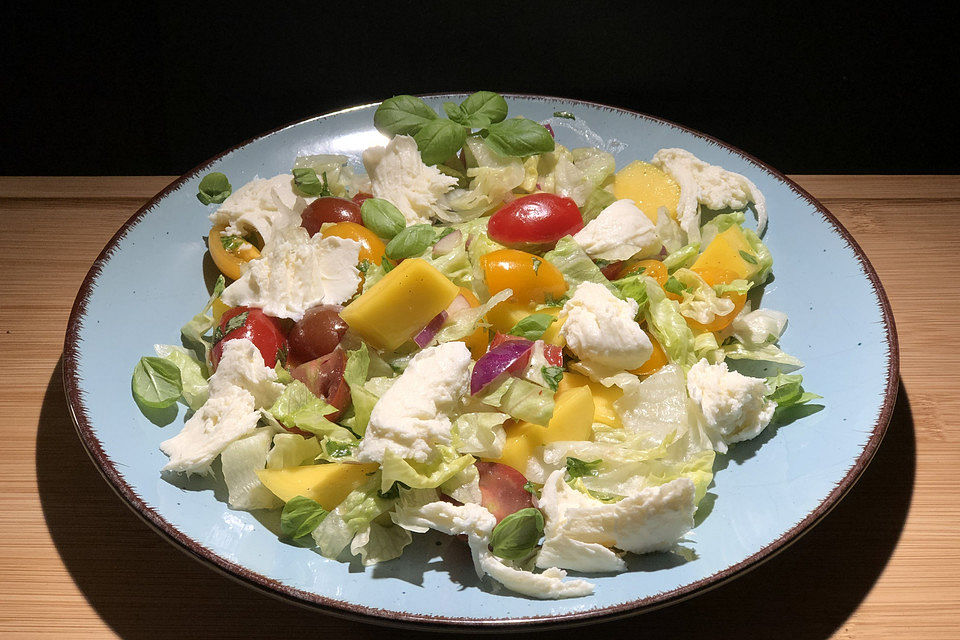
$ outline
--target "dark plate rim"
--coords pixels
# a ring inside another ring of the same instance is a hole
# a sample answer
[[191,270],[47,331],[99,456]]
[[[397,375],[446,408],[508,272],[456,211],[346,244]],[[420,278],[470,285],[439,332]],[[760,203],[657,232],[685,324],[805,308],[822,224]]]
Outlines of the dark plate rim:
[[[899,353],[896,329],[890,304],[876,271],[855,239],[833,214],[794,181],[755,157],[714,137],[664,119],[635,111],[590,101],[531,94],[503,93],[504,97],[548,102],[561,101],[628,115],[678,129],[731,151],[782,181],[799,197],[818,211],[851,248],[872,286],[882,312],[888,353],[887,381],[883,403],[868,440],[859,456],[844,477],[814,510],[780,537],[743,561],[702,579],[656,595],[608,607],[564,614],[503,619],[459,618],[425,615],[364,606],[293,588],[248,569],[217,554],[180,531],[146,503],[124,479],[95,436],[86,411],[78,368],[80,352],[80,331],[88,302],[96,287],[97,278],[123,238],[164,198],[223,157],[269,135],[296,125],[374,106],[377,101],[295,121],[251,138],[207,160],[172,182],[128,219],[108,242],[86,274],[72,308],[65,337],[63,363],[63,383],[71,416],[85,449],[110,486],[137,515],[180,550],[235,580],[271,596],[316,610],[353,620],[384,625],[439,630],[457,629],[495,632],[581,625],[613,620],[661,608],[714,588],[754,568],[789,546],[825,516],[855,484],[873,457],[884,436],[895,406],[899,383]],[[466,93],[445,92],[420,95],[424,97],[462,97]]]

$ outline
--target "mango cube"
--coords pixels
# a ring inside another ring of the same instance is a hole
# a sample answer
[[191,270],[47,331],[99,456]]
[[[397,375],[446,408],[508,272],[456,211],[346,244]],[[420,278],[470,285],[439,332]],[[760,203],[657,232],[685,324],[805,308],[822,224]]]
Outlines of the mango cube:
[[656,223],[658,207],[664,206],[671,217],[676,219],[676,211],[680,195],[680,188],[677,182],[658,167],[642,161],[635,161],[625,167],[615,175],[613,186],[613,193],[617,199],[631,199],[652,222]]
[[621,388],[616,386],[606,387],[599,383],[591,380],[583,375],[571,372],[565,372],[558,388],[558,393],[567,393],[579,388],[586,388],[591,392],[594,408],[594,413],[592,421],[618,428],[622,428],[622,423],[614,407],[614,402],[620,398],[623,393]]
[[728,284],[738,279],[749,279],[759,271],[760,266],[743,259],[743,253],[754,257],[756,263],[756,255],[739,226],[731,226],[725,231],[717,235],[700,255],[690,268],[697,273],[711,286],[719,284]]
[[439,271],[424,260],[412,258],[403,261],[368,290],[343,309],[340,314],[344,321],[375,349],[391,351],[411,339],[435,317],[449,306],[459,293],[458,287]]
[[378,468],[377,464],[328,463],[276,469],[264,469],[256,471],[264,486],[282,500],[286,502],[299,495],[313,499],[325,509],[332,510],[353,490],[363,485]]

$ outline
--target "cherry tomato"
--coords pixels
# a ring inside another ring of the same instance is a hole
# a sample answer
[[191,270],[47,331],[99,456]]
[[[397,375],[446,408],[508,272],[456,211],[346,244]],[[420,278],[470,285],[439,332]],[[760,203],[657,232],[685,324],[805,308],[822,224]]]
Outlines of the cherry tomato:
[[[260,352],[266,366],[272,368],[276,365],[278,353],[286,348],[286,339],[281,328],[280,321],[263,313],[261,309],[241,306],[232,308],[222,314],[219,326],[224,335],[211,350],[211,361],[215,370],[222,356],[223,346],[226,342],[235,339],[248,338]],[[227,332],[227,326],[230,320],[244,313],[247,314],[242,325]]]
[[352,200],[331,196],[319,198],[308,205],[301,214],[301,225],[312,236],[319,232],[323,223],[329,223],[350,222],[358,224],[362,222],[359,204]]
[[747,298],[745,294],[740,294],[734,291],[728,291],[720,296],[729,299],[734,302],[734,309],[728,314],[721,316],[715,316],[714,320],[707,324],[702,324],[690,318],[685,317],[687,324],[692,328],[696,330],[714,332],[722,330],[728,326],[744,308]]
[[228,251],[224,246],[220,237],[227,225],[219,225],[212,228],[208,236],[208,246],[211,257],[217,267],[224,276],[236,280],[242,275],[249,261],[260,257],[260,253],[255,246],[245,243],[244,247]]
[[649,359],[640,367],[629,372],[634,374],[646,376],[654,373],[669,363],[668,359],[662,347],[655,337],[648,332],[646,332],[650,340],[653,347],[653,351]]
[[483,255],[480,260],[487,286],[491,295],[508,288],[512,290],[511,301],[520,303],[532,301],[542,303],[548,295],[557,300],[567,291],[567,285],[560,271],[549,262],[536,255],[515,249],[502,249]]
[[638,274],[654,278],[661,287],[665,284],[668,278],[668,271],[664,263],[658,260],[649,259],[632,262],[623,263],[616,277],[618,279],[627,277],[631,275]]
[[373,197],[371,194],[363,192],[358,192],[354,197],[353,195],[352,201],[356,204],[361,207],[364,201]]
[[348,327],[346,323],[339,315],[341,307],[333,305],[319,305],[306,311],[302,319],[295,324],[288,334],[289,354],[289,364],[292,366],[322,357],[332,352],[339,344]]
[[508,246],[532,245],[552,245],[566,235],[571,235],[582,229],[584,225],[582,215],[576,204],[572,199],[548,193],[537,193],[518,198],[507,204],[492,215],[488,223],[488,233],[493,240]]
[[344,410],[350,402],[350,392],[349,387],[344,378],[344,374],[346,363],[346,355],[342,349],[337,348],[325,356],[305,363],[294,368],[291,372],[292,377],[302,382],[318,397],[324,400],[333,407],[334,411],[324,415],[329,420],[334,421],[340,418]]
[[361,246],[358,260],[368,260],[375,264],[380,265],[385,252],[385,245],[375,233],[363,226],[354,222],[341,222],[327,228],[322,234],[323,238],[334,236],[357,241]]
[[477,462],[476,466],[479,473],[479,486],[481,493],[481,505],[489,510],[499,522],[509,515],[519,510],[533,506],[532,494],[524,489],[526,478],[518,471],[504,464],[492,462]]
[[609,264],[601,268],[601,273],[609,280],[615,280],[619,278],[619,274],[623,266],[623,262],[617,261]]

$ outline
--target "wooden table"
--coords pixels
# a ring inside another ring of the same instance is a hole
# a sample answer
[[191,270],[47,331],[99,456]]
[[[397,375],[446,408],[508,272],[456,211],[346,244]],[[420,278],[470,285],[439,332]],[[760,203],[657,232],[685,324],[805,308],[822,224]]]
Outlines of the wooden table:
[[[239,585],[186,557],[149,529],[117,498],[88,459],[75,433],[63,396],[60,357],[68,311],[88,266],[121,223],[172,179],[168,177],[118,177],[110,178],[0,178],[0,417],[0,633],[37,637],[256,637],[301,638],[331,635],[336,638],[384,637],[383,629],[326,616],[274,600]],[[679,605],[598,628],[559,632],[553,637],[582,638],[584,633],[623,637],[854,638],[899,636],[905,638],[960,638],[960,401],[957,390],[960,344],[960,176],[796,176],[797,180],[842,220],[871,258],[890,296],[900,336],[902,385],[886,440],[857,486],[823,522],[784,553],[731,583]],[[418,637],[417,632],[394,632],[399,637]]]

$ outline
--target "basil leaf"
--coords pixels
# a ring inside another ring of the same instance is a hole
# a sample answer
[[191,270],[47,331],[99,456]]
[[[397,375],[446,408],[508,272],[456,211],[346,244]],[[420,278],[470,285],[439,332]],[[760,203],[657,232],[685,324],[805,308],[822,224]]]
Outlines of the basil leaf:
[[306,168],[293,168],[292,172],[295,185],[302,194],[309,196],[323,197],[332,195],[327,183],[326,173],[324,171],[322,181],[314,169],[308,167]]
[[527,316],[518,322],[514,326],[508,333],[511,335],[519,336],[531,340],[538,340],[544,333],[551,324],[557,320],[556,316],[550,314],[540,313]]
[[243,326],[246,322],[249,315],[249,311],[245,311],[230,318],[223,329],[223,334],[226,335],[235,330]]
[[602,462],[600,459],[588,462],[572,457],[566,457],[566,467],[567,473],[571,479],[586,476],[597,476],[599,472],[599,467]]
[[340,458],[350,456],[357,445],[357,443],[352,443],[332,441],[328,441],[325,445],[327,455],[333,458]]
[[465,128],[447,119],[436,119],[425,124],[414,136],[423,161],[426,165],[438,165],[457,153],[465,142],[467,132]]
[[541,369],[541,374],[550,389],[555,392],[557,391],[559,384],[562,379],[564,372],[563,367],[551,366],[543,366]]
[[521,559],[527,556],[534,550],[543,534],[544,521],[542,513],[536,508],[529,507],[517,511],[504,518],[494,529],[492,533],[490,543],[493,554],[504,559]]
[[386,245],[385,252],[387,257],[393,260],[400,260],[420,254],[435,242],[436,234],[432,226],[428,224],[420,224],[406,227],[399,233]]
[[377,109],[374,115],[374,126],[383,133],[393,135],[414,135],[427,123],[438,118],[437,114],[421,99],[410,95],[399,95],[384,101]]
[[555,117],[574,120],[576,119],[574,115],[570,112],[566,111],[556,111],[552,114]]
[[540,498],[542,485],[539,485],[530,481],[528,481],[524,484],[523,489],[535,497]]
[[275,357],[276,361],[281,367],[285,367],[286,365],[288,354],[288,350],[286,344],[277,349],[276,355]]
[[399,498],[399,488],[410,489],[410,487],[401,481],[394,481],[394,482],[388,491],[384,492],[378,489],[377,493],[380,498],[387,500]]
[[532,120],[521,118],[515,118],[490,125],[486,130],[485,143],[494,151],[504,156],[527,157],[552,151],[555,147],[554,140],[548,131],[540,124]]
[[680,295],[684,291],[686,290],[686,286],[682,283],[674,276],[670,276],[662,288],[667,291],[676,295]]
[[538,275],[539,268],[542,264],[543,260],[537,257],[533,257],[532,261],[534,273]]
[[383,271],[384,275],[388,273],[394,269],[396,265],[395,265],[388,259],[384,258],[381,263],[381,268]]
[[142,357],[134,369],[132,380],[132,391],[135,398],[140,404],[152,408],[164,408],[172,405],[179,399],[182,393],[182,382],[179,368],[171,361],[157,357]]
[[749,253],[742,250],[740,250],[739,253],[742,258],[747,262],[754,265],[758,264],[756,257]]
[[392,239],[406,227],[406,221],[404,216],[398,208],[387,200],[379,198],[368,198],[361,204],[361,217],[364,225],[382,238]]
[[282,509],[280,522],[282,534],[291,538],[300,538],[313,532],[329,513],[317,502],[304,496],[296,496],[286,503]]
[[230,252],[234,252],[242,246],[246,242],[242,237],[234,235],[230,235],[226,236],[220,236],[221,243],[225,251]]
[[453,103],[445,103],[444,108],[449,118],[457,123],[469,128],[483,128],[495,123],[503,121],[506,117],[508,110],[508,106],[504,98],[495,92],[485,91],[479,91],[469,96],[458,106]]
[[232,193],[232,187],[224,173],[218,172],[212,172],[205,175],[201,180],[199,184],[197,197],[199,201],[206,205],[213,203],[220,204]]

